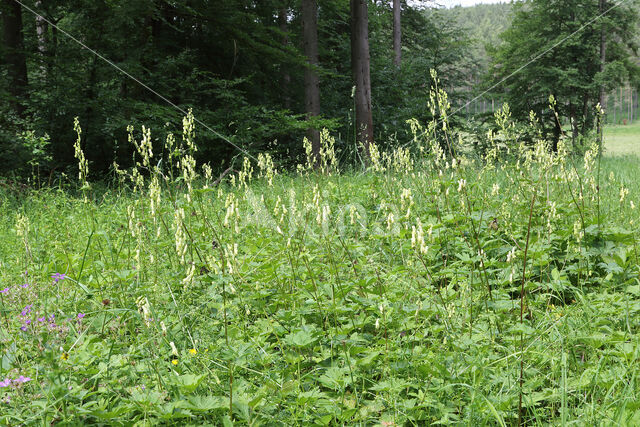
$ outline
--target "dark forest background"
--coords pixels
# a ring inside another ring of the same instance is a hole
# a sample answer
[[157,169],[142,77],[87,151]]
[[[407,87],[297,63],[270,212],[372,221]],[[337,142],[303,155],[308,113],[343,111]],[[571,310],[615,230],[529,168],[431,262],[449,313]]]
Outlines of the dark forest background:
[[[167,132],[179,130],[183,114],[66,36],[67,32],[185,110],[193,107],[194,116],[248,152],[271,151],[281,164],[296,164],[303,154],[302,140],[308,127],[327,128],[335,135],[340,156],[347,159],[356,152],[355,135],[349,1],[343,0],[319,0],[317,9],[319,64],[314,69],[319,77],[321,116],[307,118],[304,102],[304,73],[308,65],[303,51],[301,1],[287,0],[89,0],[26,0],[19,9],[22,39],[19,51],[10,47],[11,26],[16,25],[14,0],[0,1],[2,43],[0,49],[0,173],[22,174],[36,166],[50,172],[63,172],[73,164],[74,118],[78,117],[83,130],[82,143],[94,173],[105,173],[114,161],[125,167],[131,165],[133,148],[127,141],[127,125],[151,127],[155,141],[163,141]],[[484,90],[531,54],[531,50],[548,44],[552,38],[579,25],[598,12],[598,1],[573,1],[582,16],[564,16],[561,9],[553,16],[531,15],[538,8],[553,9],[553,0],[540,0],[517,5],[482,5],[471,8],[441,9],[431,2],[402,2],[402,64],[394,66],[392,4],[388,1],[368,1],[368,25],[370,50],[372,111],[376,144],[385,148],[410,138],[406,120],[413,117],[424,123],[432,119],[427,103],[433,83],[430,70],[436,70],[442,87],[448,92],[454,109]],[[580,68],[597,66],[599,28],[595,28],[557,56],[547,58],[514,84],[535,80],[543,67],[550,67],[576,52],[571,71],[560,65],[535,87],[534,104],[513,102],[523,98],[521,88],[504,84],[450,118],[456,126],[473,128],[487,119],[503,100],[514,104],[513,113],[525,118],[531,108],[545,118],[544,105],[554,91],[562,110],[577,103],[586,110],[571,113],[580,124],[593,118],[585,112],[593,106],[604,77],[592,78],[599,70],[591,70],[588,81],[580,80]],[[633,57],[637,20],[631,3],[607,24],[625,27],[609,42],[612,67],[608,70],[607,91],[625,84],[637,87]],[[224,170],[241,153],[214,133],[198,125],[197,134],[200,160]],[[533,17],[550,20],[548,34],[528,34],[520,27]],[[560,74],[578,85],[559,92],[553,85]],[[16,55],[23,57],[26,69],[21,79],[10,66]],[[571,122],[570,114],[561,110],[561,115]],[[27,7],[47,19],[37,18]]]

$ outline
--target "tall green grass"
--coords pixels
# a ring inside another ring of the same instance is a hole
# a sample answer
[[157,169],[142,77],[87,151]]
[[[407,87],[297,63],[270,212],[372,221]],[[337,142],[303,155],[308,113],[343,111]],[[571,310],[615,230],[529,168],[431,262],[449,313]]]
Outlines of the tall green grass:
[[636,156],[640,156],[640,121],[637,121],[630,125],[609,125],[605,127],[604,135],[605,139],[605,154],[608,156],[622,156],[627,155]]

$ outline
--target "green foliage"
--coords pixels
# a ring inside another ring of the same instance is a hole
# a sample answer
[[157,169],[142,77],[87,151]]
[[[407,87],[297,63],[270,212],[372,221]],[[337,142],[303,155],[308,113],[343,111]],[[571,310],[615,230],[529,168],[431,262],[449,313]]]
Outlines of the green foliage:
[[[403,125],[408,118],[415,118],[423,122],[429,121],[434,117],[428,106],[431,89],[435,82],[428,70],[435,70],[439,78],[439,84],[450,92],[450,101],[457,101],[464,93],[462,88],[471,84],[471,71],[476,65],[469,59],[468,54],[472,42],[467,36],[461,25],[441,10],[413,10],[409,8],[403,10],[403,61],[400,69],[394,66],[389,52],[392,27],[391,9],[385,4],[378,13],[380,29],[370,28],[370,42],[372,46],[372,86],[374,125],[380,129],[380,143],[384,148],[393,147],[397,141],[404,141],[411,138],[410,128]],[[452,117],[453,125],[458,123],[459,117]]]
[[[319,6],[320,74],[322,118],[305,121],[303,98],[303,76],[305,64],[302,48],[299,2],[280,0],[236,0],[153,2],[137,0],[123,2],[57,0],[27,4],[61,27],[59,31],[47,25],[44,35],[38,36],[34,16],[24,9],[25,51],[29,75],[28,98],[22,100],[28,109],[20,120],[2,115],[0,150],[14,151],[16,136],[27,130],[50,135],[53,173],[70,173],[73,168],[72,121],[78,116],[84,130],[82,143],[95,175],[103,175],[113,161],[131,167],[131,147],[117,143],[125,139],[127,124],[153,126],[160,141],[165,137],[160,130],[179,126],[182,113],[64,35],[64,30],[185,111],[193,107],[196,117],[216,132],[201,128],[198,160],[211,163],[215,170],[225,170],[240,153],[216,134],[220,133],[238,146],[254,154],[269,150],[284,163],[295,164],[304,156],[299,143],[309,126],[335,130],[338,149],[346,159],[353,147],[352,121],[349,4],[343,1],[323,1]],[[403,124],[406,117],[430,118],[423,107],[430,85],[428,69],[441,70],[448,87],[462,87],[467,75],[465,58],[468,43],[459,26],[437,14],[424,13],[405,3],[403,12],[405,63],[399,74],[391,64],[391,16],[389,6],[378,2],[370,8],[369,26],[372,46],[372,75],[377,137],[386,143],[407,135]],[[6,110],[8,76],[0,65],[0,105]],[[287,30],[283,32],[277,17],[282,7],[287,17]]]
[[[257,165],[246,159],[241,169],[220,182],[190,157],[196,151],[187,117],[185,139],[163,150],[180,153],[172,165],[148,166],[160,151],[148,133],[134,143],[138,167],[118,172],[125,184],[84,190],[85,197],[74,196],[73,183],[34,192],[0,186],[0,282],[0,423],[7,424],[155,424],[346,425],[516,424],[521,394],[524,424],[636,424],[640,397],[637,317],[640,312],[638,246],[638,167],[626,159],[597,159],[597,146],[591,146],[582,159],[569,158],[561,142],[557,154],[549,153],[543,140],[531,148],[505,141],[492,147],[481,162],[459,154],[455,160],[444,155],[431,124],[424,133],[415,121],[414,157],[402,149],[378,153],[367,172],[339,173],[332,167],[319,174],[301,166],[299,174],[282,174],[264,154]],[[511,133],[503,114],[497,127]]]
[[499,46],[502,42],[500,36],[504,31],[508,29],[512,21],[512,3],[505,2],[496,4],[479,4],[469,7],[462,7],[458,6],[450,9],[443,9],[440,13],[454,17],[457,23],[468,30],[468,37],[473,40],[473,46],[470,53],[473,55],[473,60],[480,65],[483,72],[487,70],[490,60],[487,51],[487,47],[492,48]]
[[0,142],[6,138],[0,145],[0,171],[7,174],[11,173],[18,177],[34,177],[39,176],[40,169],[47,170],[51,168],[51,164],[52,158],[49,147],[50,144],[49,135],[37,136],[34,131],[26,131],[13,137],[8,134],[0,134]]
[[[639,68],[633,64],[632,55],[637,52],[633,40],[637,30],[638,6],[635,1],[622,4],[610,10],[604,17],[596,19],[601,13],[598,7],[598,2],[577,0],[559,2],[554,0],[534,0],[515,4],[512,26],[503,34],[504,43],[492,52],[493,59],[490,74],[490,83],[497,82],[508,77],[501,88],[516,117],[525,121],[532,110],[541,121],[543,136],[557,142],[562,132],[562,124],[547,107],[549,95],[553,95],[557,101],[556,110],[560,119],[571,126],[573,139],[586,134],[595,126],[594,113],[601,87],[610,89],[629,79],[637,79]],[[600,56],[601,34],[606,33],[606,68],[600,73]],[[605,8],[609,9],[612,5],[607,2]]]

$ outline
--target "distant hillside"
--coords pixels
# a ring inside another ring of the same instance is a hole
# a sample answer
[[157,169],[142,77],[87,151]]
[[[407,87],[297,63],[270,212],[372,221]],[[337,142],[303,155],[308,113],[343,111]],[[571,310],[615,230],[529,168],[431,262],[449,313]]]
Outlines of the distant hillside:
[[472,51],[473,57],[484,70],[488,63],[488,58],[485,47],[488,45],[493,46],[498,45],[501,41],[500,34],[510,26],[512,18],[512,5],[508,3],[500,3],[496,4],[482,4],[470,7],[463,7],[459,6],[442,11],[447,15],[454,17],[461,26],[468,29],[470,38],[475,42]]

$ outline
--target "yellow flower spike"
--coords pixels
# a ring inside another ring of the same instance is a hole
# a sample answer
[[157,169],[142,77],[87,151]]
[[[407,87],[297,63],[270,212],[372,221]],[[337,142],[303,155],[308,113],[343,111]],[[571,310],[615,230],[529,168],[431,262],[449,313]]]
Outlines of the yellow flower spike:
[[197,350],[194,348],[193,348],[189,350],[189,352],[191,355],[195,355],[197,354]]

